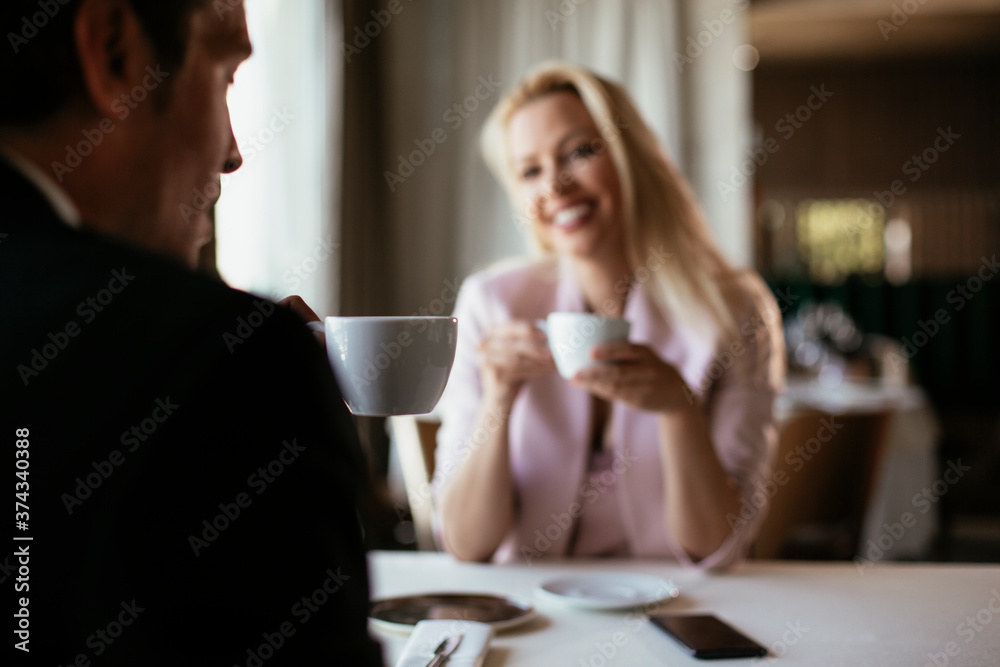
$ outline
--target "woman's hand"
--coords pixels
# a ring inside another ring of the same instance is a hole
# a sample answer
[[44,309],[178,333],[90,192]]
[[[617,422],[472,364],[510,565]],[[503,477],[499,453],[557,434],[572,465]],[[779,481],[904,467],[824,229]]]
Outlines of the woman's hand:
[[571,379],[572,384],[608,401],[622,401],[642,410],[665,413],[690,406],[692,394],[674,366],[664,361],[651,349],[647,346],[623,342],[598,346],[592,352],[592,358],[601,364],[581,370]]
[[556,368],[549,350],[545,334],[530,322],[523,320],[513,320],[494,327],[486,332],[478,347],[481,374],[487,399],[498,400],[508,407],[525,380],[555,372]]

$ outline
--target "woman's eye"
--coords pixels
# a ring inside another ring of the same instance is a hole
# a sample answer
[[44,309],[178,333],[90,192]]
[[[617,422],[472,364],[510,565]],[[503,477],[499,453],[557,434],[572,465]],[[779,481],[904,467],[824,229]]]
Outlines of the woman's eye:
[[587,143],[580,146],[573,150],[570,157],[577,158],[584,158],[592,156],[597,153],[592,144]]
[[522,180],[528,180],[537,176],[540,172],[539,167],[530,167],[522,170],[521,175]]

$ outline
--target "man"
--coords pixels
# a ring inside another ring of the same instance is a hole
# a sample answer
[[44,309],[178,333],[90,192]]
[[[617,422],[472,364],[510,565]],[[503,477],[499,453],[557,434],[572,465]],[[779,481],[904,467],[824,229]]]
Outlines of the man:
[[237,169],[241,160],[231,129],[225,93],[251,49],[241,0],[5,0],[0,16],[4,42],[0,78],[0,407],[7,499],[13,487],[19,504],[0,548],[0,583],[12,605],[4,615],[4,635],[15,664],[78,665],[381,665],[378,647],[366,634],[367,572],[356,512],[360,455],[351,424],[323,354],[299,318],[285,309],[201,277],[189,269],[212,232],[194,193],[218,192],[219,174]]

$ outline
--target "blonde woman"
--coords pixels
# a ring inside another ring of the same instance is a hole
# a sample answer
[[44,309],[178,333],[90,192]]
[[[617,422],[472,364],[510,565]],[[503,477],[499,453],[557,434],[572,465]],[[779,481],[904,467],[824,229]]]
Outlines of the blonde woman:
[[[715,247],[686,181],[671,163],[621,87],[580,67],[548,62],[536,68],[493,110],[481,137],[486,161],[506,187],[517,212],[529,221],[538,256],[473,275],[465,281],[454,312],[459,318],[459,345],[449,385],[439,407],[442,424],[438,442],[435,517],[439,542],[460,560],[530,561],[543,556],[661,556],[707,568],[723,568],[743,558],[764,513],[761,500],[775,445],[772,403],[784,376],[780,316],[770,292],[754,273],[734,271]],[[631,322],[630,342],[598,347],[593,356],[602,363],[564,381],[556,372],[544,335],[533,323],[553,311],[581,311],[625,318]]]

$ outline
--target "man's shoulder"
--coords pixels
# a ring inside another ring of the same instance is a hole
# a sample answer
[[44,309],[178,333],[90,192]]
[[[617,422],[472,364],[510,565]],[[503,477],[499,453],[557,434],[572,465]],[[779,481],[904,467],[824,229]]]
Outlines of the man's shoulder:
[[286,373],[297,375],[302,370],[299,366],[306,348],[313,348],[312,337],[301,318],[288,309],[278,305],[268,297],[254,294],[230,287],[217,278],[193,271],[168,259],[127,248],[122,251],[121,257],[133,262],[137,268],[134,275],[143,277],[146,284],[137,294],[136,307],[141,308],[160,331],[151,333],[154,338],[161,335],[186,347],[209,344],[213,347],[223,349],[227,356],[240,352],[237,356],[245,358],[264,355],[276,361],[267,365],[279,367],[291,364]]
[[[20,235],[10,247],[0,246],[0,255],[9,250],[19,252],[0,264],[0,281],[17,287],[0,294],[0,327],[11,344],[9,351],[15,364],[25,365],[27,378],[33,388],[44,377],[62,376],[58,369],[101,367],[131,381],[152,381],[156,376],[199,372],[202,377],[232,376],[252,365],[273,376],[299,378],[308,368],[319,367],[320,352],[300,317],[266,298],[242,292],[166,258],[93,233],[65,228]],[[36,359],[38,368],[30,365],[34,349],[43,355],[52,337],[66,342],[65,349],[49,350],[48,364]]]
[[155,321],[169,320],[192,323],[206,319],[216,321],[252,316],[256,322],[258,312],[284,322],[294,321],[294,316],[273,304],[269,299],[229,287],[216,277],[197,272],[172,259],[103,235],[84,230],[62,229],[40,234],[34,239],[23,240],[25,253],[11,264],[24,288],[30,292],[49,291],[60,293],[78,286],[82,302],[112,300],[120,296],[133,316],[138,311]]

